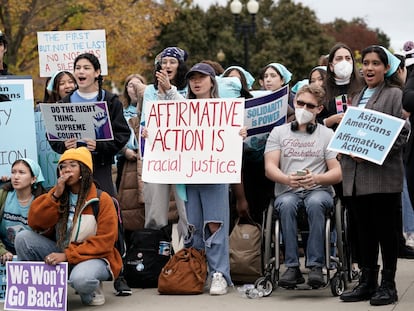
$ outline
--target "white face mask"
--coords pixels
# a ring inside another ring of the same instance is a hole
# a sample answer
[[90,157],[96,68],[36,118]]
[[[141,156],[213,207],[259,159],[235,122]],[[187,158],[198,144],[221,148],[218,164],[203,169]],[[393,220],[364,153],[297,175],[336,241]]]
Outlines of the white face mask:
[[353,65],[349,62],[345,60],[343,60],[334,65],[334,72],[337,78],[346,80],[350,79],[353,69]]
[[298,125],[306,124],[312,121],[314,117],[314,114],[311,112],[304,108],[295,108],[295,113],[296,121],[300,124]]

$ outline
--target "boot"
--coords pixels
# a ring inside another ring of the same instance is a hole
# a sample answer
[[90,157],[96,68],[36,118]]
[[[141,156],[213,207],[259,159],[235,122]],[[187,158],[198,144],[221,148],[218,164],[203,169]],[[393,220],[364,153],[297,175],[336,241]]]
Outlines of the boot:
[[395,271],[391,270],[382,270],[382,277],[381,284],[375,293],[370,300],[370,304],[375,306],[386,305],[391,304],[398,301],[398,297],[395,282]]
[[350,292],[343,293],[340,297],[341,300],[345,302],[354,302],[366,300],[369,300],[376,291],[378,287],[378,279],[379,265],[376,269],[362,268],[361,270],[361,274],[358,285]]

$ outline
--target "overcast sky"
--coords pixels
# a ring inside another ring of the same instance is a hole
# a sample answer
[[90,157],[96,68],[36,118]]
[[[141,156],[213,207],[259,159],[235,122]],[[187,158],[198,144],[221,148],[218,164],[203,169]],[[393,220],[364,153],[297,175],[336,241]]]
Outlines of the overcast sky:
[[[370,29],[380,28],[391,40],[391,47],[396,52],[400,52],[404,43],[409,40],[414,41],[414,1],[412,0],[314,0],[292,0],[296,3],[301,3],[313,10],[321,23],[333,22],[335,18],[341,18],[347,21],[351,21],[355,17],[363,18]],[[194,2],[204,9],[215,3],[225,6],[229,2],[226,0],[194,0]]]

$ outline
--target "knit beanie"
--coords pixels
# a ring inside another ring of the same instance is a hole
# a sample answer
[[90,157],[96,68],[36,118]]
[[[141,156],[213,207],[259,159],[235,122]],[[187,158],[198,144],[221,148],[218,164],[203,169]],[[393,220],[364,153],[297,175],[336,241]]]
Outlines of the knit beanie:
[[69,149],[64,152],[60,158],[58,163],[60,164],[62,162],[66,160],[75,160],[80,162],[84,164],[93,172],[93,165],[91,153],[87,148],[82,146],[83,147]]

